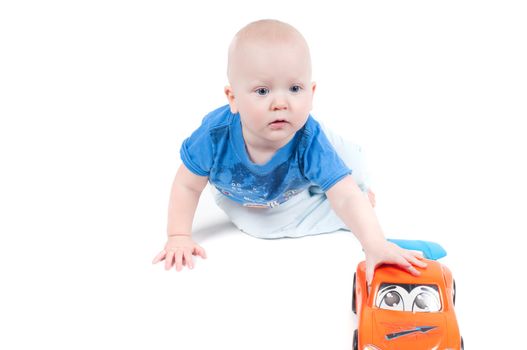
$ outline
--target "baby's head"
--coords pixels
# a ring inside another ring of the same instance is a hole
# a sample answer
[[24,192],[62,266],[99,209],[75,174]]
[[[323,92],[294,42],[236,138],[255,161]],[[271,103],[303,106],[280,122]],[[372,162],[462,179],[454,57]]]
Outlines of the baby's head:
[[230,85],[225,90],[232,113],[239,113],[244,131],[244,136],[259,144],[287,142],[305,123],[312,107],[312,100],[316,85],[311,80],[311,60],[308,46],[304,38],[294,27],[276,20],[261,20],[247,25],[238,32],[230,45],[227,72]]

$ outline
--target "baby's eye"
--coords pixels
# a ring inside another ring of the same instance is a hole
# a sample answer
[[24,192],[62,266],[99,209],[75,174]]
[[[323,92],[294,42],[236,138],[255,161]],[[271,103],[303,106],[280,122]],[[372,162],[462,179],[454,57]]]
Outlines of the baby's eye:
[[302,87],[298,85],[294,85],[290,87],[290,92],[295,93],[297,93],[301,91]]
[[267,88],[259,88],[255,91],[258,95],[263,96],[264,96],[268,94],[269,93],[269,89]]

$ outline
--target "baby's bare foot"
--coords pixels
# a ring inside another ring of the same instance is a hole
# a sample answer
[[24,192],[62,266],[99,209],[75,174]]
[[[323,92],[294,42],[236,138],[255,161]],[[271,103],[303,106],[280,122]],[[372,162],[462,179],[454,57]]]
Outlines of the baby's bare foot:
[[373,209],[376,205],[375,195],[371,189],[368,189],[367,195],[371,205],[372,205]]

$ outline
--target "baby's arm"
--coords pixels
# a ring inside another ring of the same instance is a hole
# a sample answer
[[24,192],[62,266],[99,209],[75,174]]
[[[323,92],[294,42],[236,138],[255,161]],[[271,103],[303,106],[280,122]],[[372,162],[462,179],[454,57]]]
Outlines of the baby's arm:
[[204,176],[198,176],[191,172],[182,164],[178,170],[172,185],[168,213],[167,241],[164,248],[153,260],[154,264],[159,262],[165,259],[165,269],[170,269],[174,264],[178,272],[185,265],[193,269],[192,255],[198,255],[206,259],[205,250],[192,240],[191,235],[192,224],[197,205],[202,191],[207,184],[208,178]]
[[385,239],[384,235],[371,205],[367,198],[361,191],[351,176],[346,176],[327,191],[326,194],[330,202],[333,209],[346,225],[355,235],[363,247],[366,257],[366,277],[369,284],[373,277],[374,269],[379,265],[383,263],[395,264],[402,267],[412,274],[417,275],[420,273],[413,266],[426,267],[426,263],[419,260],[422,255],[417,252],[403,249]]

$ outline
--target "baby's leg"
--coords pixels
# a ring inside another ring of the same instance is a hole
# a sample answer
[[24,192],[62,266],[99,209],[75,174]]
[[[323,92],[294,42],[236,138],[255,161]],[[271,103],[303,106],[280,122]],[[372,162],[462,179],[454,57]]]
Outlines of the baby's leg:
[[216,203],[225,213],[236,227],[242,231],[254,237],[270,239],[289,237],[297,237],[332,232],[346,228],[345,224],[339,219],[333,211],[323,192],[317,192],[313,194],[306,190],[299,193],[277,207],[269,208],[254,208],[246,207],[229,199],[212,186],[211,187]]
[[367,196],[372,206],[375,206],[375,195],[370,187],[370,177],[364,152],[362,147],[347,140],[321,124],[322,129],[330,142],[346,165],[352,170],[352,176],[359,187]]
[[369,188],[367,192],[367,195],[371,205],[374,207],[376,206],[376,201],[374,192]]

